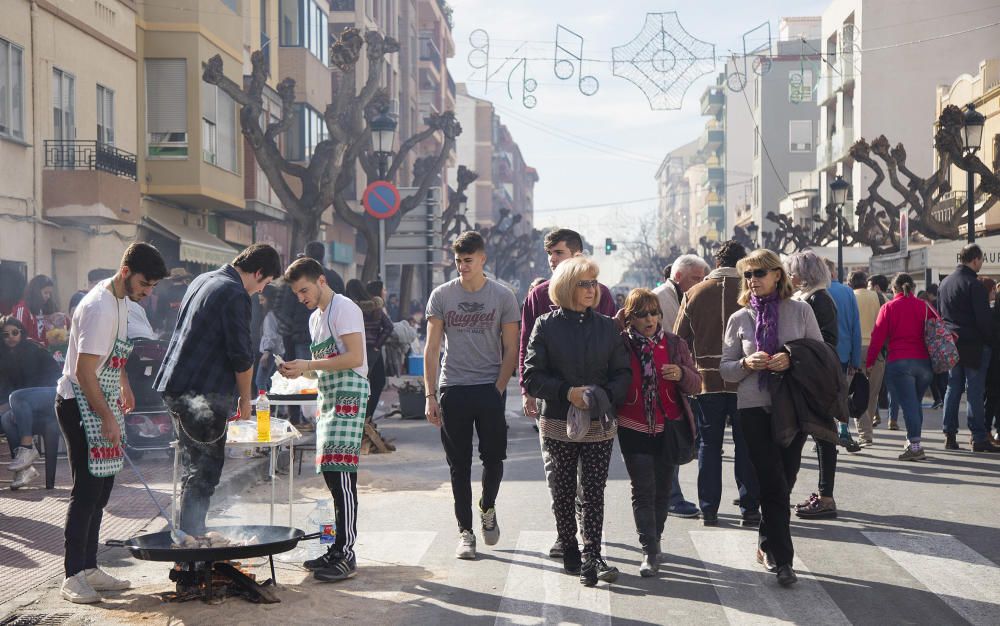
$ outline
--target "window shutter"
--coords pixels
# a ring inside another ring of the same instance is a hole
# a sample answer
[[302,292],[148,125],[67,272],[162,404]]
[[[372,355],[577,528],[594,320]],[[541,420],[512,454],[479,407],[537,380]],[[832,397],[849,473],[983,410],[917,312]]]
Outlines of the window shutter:
[[145,63],[146,77],[147,133],[187,133],[186,68],[186,59],[147,59]]
[[813,133],[811,120],[789,120],[789,149],[793,152],[806,152],[813,150]]
[[200,82],[201,112],[201,117],[215,125],[217,122],[217,86],[201,81]]

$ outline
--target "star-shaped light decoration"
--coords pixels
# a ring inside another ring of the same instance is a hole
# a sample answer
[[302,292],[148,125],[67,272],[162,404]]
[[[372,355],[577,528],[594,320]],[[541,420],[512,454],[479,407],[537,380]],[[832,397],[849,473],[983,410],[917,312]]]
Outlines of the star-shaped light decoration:
[[630,81],[642,90],[654,110],[680,109],[686,91],[695,80],[715,70],[715,48],[713,44],[694,38],[681,25],[675,12],[648,13],[642,30],[632,41],[612,49],[613,74]]

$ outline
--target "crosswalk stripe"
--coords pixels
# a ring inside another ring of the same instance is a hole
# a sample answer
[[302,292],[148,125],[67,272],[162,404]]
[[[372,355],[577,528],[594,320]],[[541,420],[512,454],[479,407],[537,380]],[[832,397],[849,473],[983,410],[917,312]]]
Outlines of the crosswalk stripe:
[[971,624],[997,624],[997,591],[1000,587],[1000,568],[953,536],[947,535],[898,532],[864,532],[864,536],[930,591],[939,597]]
[[524,624],[585,624],[589,625],[611,624],[609,587],[607,583],[600,582],[591,589],[580,584],[578,576],[571,576],[562,571],[561,561],[547,557],[554,536],[552,532],[534,531],[522,531],[519,535],[515,554],[512,559],[495,623],[499,625]]
[[689,534],[710,578],[730,624],[773,624],[777,623],[798,624],[851,624],[833,600],[797,557],[792,565],[798,576],[798,583],[788,590],[778,585],[774,574],[766,572],[755,560],[757,534],[739,530],[712,530],[708,531],[691,531]]
[[415,567],[419,565],[435,539],[438,533],[433,531],[363,531],[359,532],[355,548],[358,560],[360,566],[408,566]]

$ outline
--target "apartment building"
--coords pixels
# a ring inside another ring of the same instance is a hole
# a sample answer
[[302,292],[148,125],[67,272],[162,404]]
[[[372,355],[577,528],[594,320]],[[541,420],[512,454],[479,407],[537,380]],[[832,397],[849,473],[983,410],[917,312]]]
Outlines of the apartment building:
[[689,220],[690,188],[685,173],[698,151],[698,141],[694,140],[668,153],[659,167],[655,176],[658,193],[658,239],[660,255],[666,255],[674,244],[686,251],[690,244]]
[[0,248],[0,312],[7,312],[12,300],[19,299],[26,280],[36,274],[47,274],[55,280],[57,305],[65,309],[71,294],[85,285],[89,268],[116,268],[125,245],[134,239],[141,212],[136,157],[141,148],[137,139],[135,111],[137,96],[135,78],[138,59],[136,24],[137,3],[130,0],[102,0],[84,3],[6,0],[0,24],[0,172],[0,220],[3,230],[3,244]]

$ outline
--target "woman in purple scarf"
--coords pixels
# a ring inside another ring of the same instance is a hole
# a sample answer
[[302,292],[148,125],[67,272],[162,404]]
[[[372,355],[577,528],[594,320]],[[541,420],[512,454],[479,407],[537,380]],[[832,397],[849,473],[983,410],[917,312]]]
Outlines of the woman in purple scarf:
[[789,354],[781,347],[789,341],[804,338],[823,340],[813,311],[808,304],[789,298],[794,291],[780,259],[773,251],[758,249],[737,263],[737,269],[744,278],[738,302],[745,307],[733,314],[727,324],[719,373],[726,382],[738,383],[737,402],[740,420],[750,457],[759,481],[762,515],[756,559],[766,570],[776,573],[779,585],[789,586],[797,581],[792,565],[794,553],[790,531],[790,493],[796,479],[805,437],[801,433],[785,448],[774,442],[771,421],[771,398],[767,382],[773,374],[790,368]]

